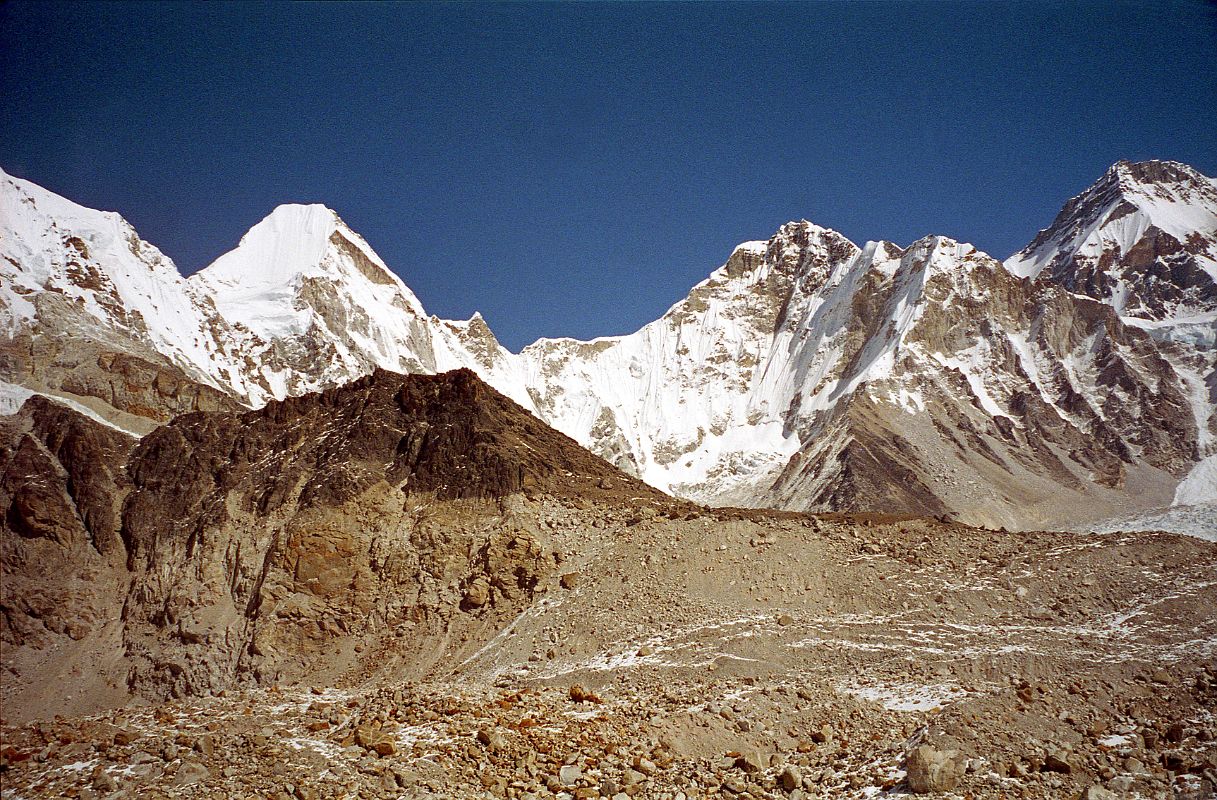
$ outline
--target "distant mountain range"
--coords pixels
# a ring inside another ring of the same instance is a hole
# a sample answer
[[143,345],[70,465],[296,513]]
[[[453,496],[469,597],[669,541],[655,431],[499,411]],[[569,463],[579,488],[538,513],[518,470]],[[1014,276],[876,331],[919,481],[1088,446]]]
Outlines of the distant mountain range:
[[186,411],[233,411],[352,382],[380,370],[431,374],[466,367],[550,426],[663,491],[706,504],[953,515],[993,527],[1061,527],[1172,504],[1217,498],[1217,183],[1182,163],[1117,163],[1006,263],[952,239],[931,235],[903,247],[890,242],[853,243],[836,232],[805,221],[783,224],[768,241],[744,243],[665,315],[631,335],[591,340],[541,339],[515,355],[500,345],[482,317],[450,322],[428,315],[410,289],[336,213],[323,206],[282,205],[250,230],[236,248],[188,279],[117,214],[86,209],[26,181],[3,174],[0,192],[0,409],[13,414],[30,395],[42,394],[138,437]]

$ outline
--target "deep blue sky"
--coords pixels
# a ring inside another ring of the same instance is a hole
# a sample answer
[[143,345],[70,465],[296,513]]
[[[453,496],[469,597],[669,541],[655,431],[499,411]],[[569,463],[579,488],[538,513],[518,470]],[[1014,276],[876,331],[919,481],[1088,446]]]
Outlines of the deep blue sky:
[[723,260],[738,241],[768,237],[784,220],[806,218],[860,241],[883,238],[905,244],[928,233],[948,234],[1004,258],[1032,238],[1065,202],[1118,159],[1170,158],[1217,175],[1217,17],[1211,4],[1055,4],[950,3],[517,5],[69,4],[12,2],[0,7],[0,166],[89,206],[119,211],[188,273],[209,263],[280,202],[322,202],[334,208],[398,271],[432,313],[462,319],[479,309],[512,350],[542,335],[590,336],[628,332],[655,318]]

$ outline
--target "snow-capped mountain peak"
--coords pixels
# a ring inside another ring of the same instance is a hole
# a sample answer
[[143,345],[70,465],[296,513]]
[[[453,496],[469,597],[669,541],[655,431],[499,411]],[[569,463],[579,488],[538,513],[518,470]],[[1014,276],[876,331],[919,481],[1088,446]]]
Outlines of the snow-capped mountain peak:
[[1120,162],[1113,165],[1096,183],[1066,203],[1051,225],[1039,233],[1029,246],[1006,261],[1007,269],[1021,277],[1037,278],[1047,269],[1060,274],[1067,262],[1078,257],[1099,259],[1104,253],[1125,256],[1149,235],[1153,239],[1163,232],[1175,241],[1168,246],[1189,251],[1200,258],[1198,264],[1212,279],[1217,279],[1217,183],[1186,165],[1170,161]]
[[[196,381],[242,395],[246,387],[238,381],[218,377],[227,364],[216,340],[203,332],[206,316],[174,264],[154,246],[140,238],[132,226],[117,213],[88,209],[25,180],[0,172],[0,329],[14,342],[36,330],[56,331],[60,338],[64,334],[121,343],[124,350],[146,361],[168,361]],[[25,373],[24,364],[14,364],[13,374]],[[48,347],[58,352],[61,340]]]
[[1137,162],[1122,160],[1114,164],[1099,182],[1115,180],[1124,194],[1131,199],[1137,195],[1167,199],[1180,204],[1186,204],[1195,200],[1197,192],[1213,191],[1214,181],[1186,164],[1168,160],[1152,160]]
[[315,270],[320,264],[332,236],[342,223],[335,211],[321,204],[285,204],[277,207],[243,236],[235,249],[220,257],[202,272],[209,280],[254,285],[288,282],[297,276]]
[[1066,204],[1052,223],[1029,246],[1004,262],[1013,274],[1051,283],[1111,306],[1125,324],[1145,330],[1157,339],[1173,345],[1162,350],[1188,386],[1204,452],[1217,441],[1217,418],[1212,411],[1217,402],[1217,285],[1217,182],[1186,165],[1171,161],[1119,162],[1112,166],[1096,183]]
[[1184,383],[1198,427],[1201,455],[1217,446],[1217,262],[1217,182],[1187,165],[1171,161],[1120,162],[1113,165],[1097,182],[1065,205],[1050,226],[1041,232],[1029,246],[1004,262],[1012,273],[1053,284],[1113,307],[1125,324],[1148,332],[1157,340],[1168,343],[1161,351]]
[[[174,264],[154,247],[140,240],[131,226],[119,214],[85,208],[32,183],[0,171],[0,218],[4,219],[0,245],[7,272],[12,271],[12,282],[5,285],[10,328],[17,318],[34,316],[34,293],[45,287],[61,285],[87,306],[119,302],[132,306],[146,318],[154,316],[166,283],[180,285],[181,279]],[[107,268],[95,274],[92,265],[101,260]],[[66,277],[69,271],[78,275],[74,283]]]
[[228,313],[237,312],[236,318],[248,323],[257,321],[240,312],[238,305],[257,301],[261,297],[278,297],[297,292],[306,279],[318,279],[362,286],[365,294],[391,295],[415,314],[424,315],[422,307],[413,293],[387,266],[367,243],[344,223],[335,211],[321,204],[286,204],[278,207],[243,236],[237,247],[191,277],[191,283],[204,287],[217,298],[217,306],[229,305]]
[[210,308],[235,331],[229,349],[241,353],[248,379],[259,388],[247,394],[254,403],[336,385],[361,377],[377,367],[403,373],[438,372],[464,367],[475,368],[516,401],[532,407],[517,370],[508,364],[510,354],[500,345],[478,313],[465,323],[447,322],[428,315],[414,293],[331,208],[315,205],[281,205],[243,236],[238,246],[189,279],[201,305]]

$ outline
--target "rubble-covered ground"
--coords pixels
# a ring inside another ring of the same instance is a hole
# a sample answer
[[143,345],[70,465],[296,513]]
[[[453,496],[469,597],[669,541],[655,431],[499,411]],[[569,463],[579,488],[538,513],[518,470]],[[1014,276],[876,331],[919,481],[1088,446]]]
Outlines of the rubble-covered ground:
[[[1010,534],[927,520],[706,511],[679,518],[644,515],[595,528],[552,526],[563,564],[518,617],[423,675],[380,674],[366,661],[332,686],[248,686],[205,697],[131,706],[97,715],[7,724],[3,727],[3,798],[233,797],[838,798],[884,797],[923,793],[962,798],[1211,797],[1217,771],[1217,544],[1168,534]],[[368,657],[388,663],[418,644],[405,636],[369,641]],[[475,618],[491,610],[474,606],[460,613]]]

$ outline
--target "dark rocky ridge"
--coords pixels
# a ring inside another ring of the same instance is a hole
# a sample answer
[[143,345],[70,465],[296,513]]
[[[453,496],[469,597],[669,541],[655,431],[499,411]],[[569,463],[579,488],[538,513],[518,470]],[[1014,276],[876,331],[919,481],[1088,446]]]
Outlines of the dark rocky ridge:
[[[474,642],[531,597],[540,579],[558,567],[541,518],[545,507],[604,510],[684,506],[611,467],[486,385],[468,370],[434,376],[403,376],[381,371],[337,389],[276,402],[246,413],[197,412],[180,416],[138,442],[46,399],[35,397],[16,415],[5,419],[0,503],[4,514],[3,640],[16,651],[19,668],[65,663],[63,647],[82,651],[121,641],[122,663],[106,679],[149,697],[216,691],[236,683],[297,678],[330,670],[359,672],[372,651],[379,655],[373,670],[394,662],[406,675],[427,669],[445,654],[441,641]],[[113,622],[105,644],[94,635],[104,620]],[[28,686],[46,685],[42,674]]]
[[525,490],[566,498],[590,495],[602,500],[627,495],[651,499],[668,499],[660,492],[624,474],[532,416],[465,369],[443,374],[403,376],[380,370],[343,387],[271,403],[261,409],[239,414],[186,414],[143,439],[128,468],[137,490],[129,502],[125,531],[134,556],[146,552],[165,536],[159,520],[194,521],[195,527],[225,522],[226,506],[220,498],[239,493],[245,511],[271,516],[293,497],[300,508],[340,506],[380,482],[399,488],[403,493],[432,495],[437,500],[496,499]]

